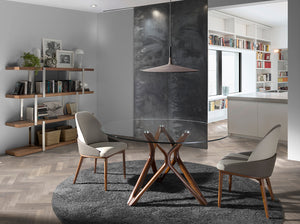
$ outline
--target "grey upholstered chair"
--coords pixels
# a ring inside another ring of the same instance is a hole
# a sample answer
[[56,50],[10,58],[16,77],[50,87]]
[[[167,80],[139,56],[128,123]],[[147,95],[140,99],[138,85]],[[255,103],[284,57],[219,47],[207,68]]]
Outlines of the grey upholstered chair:
[[89,112],[83,111],[75,114],[75,119],[77,127],[78,139],[77,139],[80,156],[80,160],[78,166],[73,183],[74,185],[75,183],[84,158],[94,158],[95,160],[94,173],[96,173],[97,159],[99,158],[104,159],[104,175],[105,191],[107,191],[107,163],[108,158],[116,154],[121,153],[123,154],[123,172],[124,178],[126,178],[125,155],[125,149],[127,149],[127,143],[119,142],[109,138],[101,129],[101,125],[99,121]]
[[229,175],[229,191],[231,191],[232,181],[232,175],[235,175],[243,177],[251,178],[255,179],[259,181],[266,217],[269,218],[267,202],[264,181],[265,179],[266,181],[272,201],[274,197],[269,177],[271,176],[274,168],[276,158],[276,154],[277,146],[280,134],[280,129],[281,125],[276,125],[269,131],[259,143],[254,150],[249,152],[235,153],[231,153],[226,156],[216,165],[219,170],[219,180],[218,203],[218,207],[221,207],[222,187],[223,179],[223,175],[225,174]]

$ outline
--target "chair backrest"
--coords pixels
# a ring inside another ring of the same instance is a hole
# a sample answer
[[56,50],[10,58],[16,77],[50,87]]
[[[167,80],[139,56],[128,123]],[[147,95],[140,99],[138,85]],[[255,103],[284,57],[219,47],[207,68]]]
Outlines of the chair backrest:
[[82,111],[84,112],[77,112],[75,115],[75,119],[77,127],[78,139],[82,142],[88,145],[91,144],[100,142],[104,142],[108,141],[107,135],[101,130],[101,125],[99,121],[90,113],[86,111]]
[[272,157],[276,154],[277,146],[280,134],[280,130],[281,126],[279,123],[278,125],[274,126],[264,137],[259,143],[251,154],[248,160],[249,161],[255,161],[267,159]]

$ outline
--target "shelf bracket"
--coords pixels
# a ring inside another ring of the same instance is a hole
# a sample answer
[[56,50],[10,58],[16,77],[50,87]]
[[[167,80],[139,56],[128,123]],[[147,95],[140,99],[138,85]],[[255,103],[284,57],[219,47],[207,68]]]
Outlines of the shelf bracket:
[[76,92],[76,112],[78,112],[78,111],[79,105],[78,107],[79,103],[79,94],[80,93]]
[[32,146],[32,144],[31,137],[32,139],[31,134],[31,129],[33,128],[29,127],[29,140],[28,138],[29,142],[29,145]]
[[46,77],[46,70],[44,66],[43,71],[42,83],[43,87],[43,98],[45,98],[46,94],[45,96],[46,90],[46,79],[45,81]]
[[24,99],[21,99],[20,102],[20,120],[24,120]]
[[42,149],[44,153],[45,150],[45,121],[43,121],[42,124]]
[[38,102],[37,104],[38,100],[38,97],[35,93],[34,106],[34,125],[37,125],[38,115]]
[[83,67],[82,72],[82,94],[84,94],[84,87],[85,89],[84,84],[84,80],[85,70]]

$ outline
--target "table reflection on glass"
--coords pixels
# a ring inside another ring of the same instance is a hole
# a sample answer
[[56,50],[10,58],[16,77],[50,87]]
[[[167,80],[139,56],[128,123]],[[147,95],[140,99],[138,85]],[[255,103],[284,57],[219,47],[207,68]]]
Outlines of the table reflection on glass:
[[[109,136],[114,138],[138,142],[144,142],[148,144],[150,152],[144,167],[127,202],[130,206],[135,205],[142,196],[155,181],[161,182],[169,171],[172,170],[179,179],[191,193],[202,205],[206,205],[207,203],[198,186],[180,158],[179,151],[182,145],[187,145],[200,148],[206,148],[208,142],[212,141],[221,140],[227,136],[227,130],[219,130],[215,132],[208,130],[208,124],[200,121],[177,119],[135,119],[131,120],[115,121],[104,123],[102,128]],[[160,150],[164,156],[164,164],[159,168],[157,168],[155,160],[155,150]],[[150,180],[144,185],[144,180],[149,171],[150,167],[152,169],[154,174]],[[173,166],[177,164],[182,173],[182,174]],[[207,133],[213,134],[213,137],[207,136]],[[168,149],[166,145],[171,145]]]

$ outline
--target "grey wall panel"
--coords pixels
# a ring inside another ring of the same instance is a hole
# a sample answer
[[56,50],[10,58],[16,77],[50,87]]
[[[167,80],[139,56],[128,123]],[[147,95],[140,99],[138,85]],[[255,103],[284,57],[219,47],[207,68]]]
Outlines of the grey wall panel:
[[300,77],[299,73],[300,69],[299,56],[300,49],[299,40],[300,30],[299,21],[300,13],[299,15],[300,7],[300,1],[296,0],[288,0],[288,21],[289,25],[288,34],[288,44],[292,47],[289,47],[288,52],[288,62],[289,76],[288,109],[288,159],[300,161],[300,147],[299,149],[300,141],[300,118],[299,114],[300,108],[300,100],[299,102],[300,90],[299,86],[300,84]]
[[[134,107],[133,94],[134,83],[133,78],[133,12],[131,8],[130,10],[124,10],[98,14],[98,33],[97,60],[99,80],[98,86],[99,86],[98,104],[100,118],[103,124],[109,123],[113,121],[124,121],[133,119],[133,111]],[[127,127],[127,133],[122,134],[133,134],[133,125]]]
[[[153,118],[158,119],[164,118],[175,119],[186,119],[207,122],[207,0],[184,0],[186,1],[172,3],[172,49],[173,63],[179,65],[198,69],[198,72],[190,73],[146,73],[141,71],[142,68],[153,67],[168,63],[168,55],[169,29],[168,25],[169,13],[169,4],[160,4],[135,8],[134,13],[134,81],[135,88],[134,95],[134,118],[139,119],[145,118],[149,119]],[[207,128],[204,124],[197,132],[201,134],[202,141],[207,139]],[[176,128],[182,124],[178,123],[171,127],[176,134]],[[201,147],[208,147],[204,143]]]

